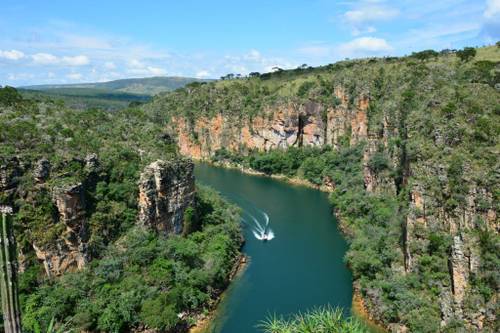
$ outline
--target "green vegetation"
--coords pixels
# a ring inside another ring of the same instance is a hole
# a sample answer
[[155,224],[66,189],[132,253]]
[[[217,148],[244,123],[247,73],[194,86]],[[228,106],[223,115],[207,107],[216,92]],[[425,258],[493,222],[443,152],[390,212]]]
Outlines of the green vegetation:
[[339,309],[321,308],[302,314],[298,314],[288,320],[283,318],[271,317],[264,321],[261,326],[264,332],[269,333],[303,333],[307,332],[322,333],[367,333],[368,331],[355,318],[345,318]]
[[34,100],[43,101],[59,100],[72,109],[81,110],[92,108],[98,108],[115,111],[126,108],[132,103],[139,105],[148,101],[152,98],[147,95],[141,95],[123,92],[117,92],[100,89],[90,88],[58,88],[56,89],[39,90],[23,89],[19,90],[20,94],[25,98]]
[[462,50],[457,51],[457,55],[462,61],[466,62],[475,57],[476,53],[476,51],[474,48],[470,47],[467,47]]
[[[23,314],[22,323],[24,333],[54,330],[123,332],[146,327],[166,331],[180,331],[193,323],[197,315],[208,310],[214,300],[226,286],[242,242],[239,223],[239,210],[221,199],[215,191],[202,187],[197,187],[195,202],[185,213],[186,227],[182,236],[171,235],[167,238],[137,226],[137,184],[141,170],[152,161],[177,158],[176,148],[162,126],[154,122],[149,115],[137,108],[129,108],[114,112],[92,109],[77,111],[66,108],[62,103],[48,100],[42,102],[24,99],[12,88],[2,88],[0,92],[0,164],[8,176],[8,184],[14,184],[13,188],[0,192],[0,199],[13,205],[16,211],[14,225],[24,269],[19,278],[20,301]],[[67,229],[53,217],[56,212],[52,196],[59,188],[82,183],[85,218],[89,227],[85,236],[87,253],[92,260],[84,269],[57,277],[46,277],[42,264],[37,260],[32,245],[53,250]],[[35,183],[33,169],[43,157],[51,164],[50,176],[42,183]],[[94,153],[97,157],[95,168],[89,168],[85,158]]]
[[145,325],[150,328],[169,331],[193,323],[195,315],[208,308],[212,299],[218,296],[228,283],[228,277],[239,251],[240,244],[239,213],[238,209],[225,203],[213,190],[198,187],[195,210],[197,213],[196,222],[200,230],[183,237],[179,236],[162,237],[138,227],[129,228],[118,240],[103,251],[103,258],[93,260],[90,266],[79,272],[69,273],[54,281],[47,281],[30,290],[23,290],[23,300],[24,310],[23,327],[25,332],[35,332],[38,324],[44,331],[53,317],[66,330],[120,332]]
[[100,108],[110,110],[119,110],[127,107],[131,103],[138,105],[146,102],[150,100],[152,96],[164,92],[168,92],[185,86],[190,83],[197,83],[208,82],[208,80],[200,80],[192,78],[176,77],[152,77],[150,78],[125,79],[106,82],[92,83],[57,85],[37,85],[24,87],[18,91],[26,98],[42,100],[62,100],[65,104],[73,109],[77,109],[84,110],[90,108]]
[[[255,151],[243,147],[236,153],[223,148],[213,154],[213,160],[246,166],[270,175],[278,174],[305,179],[316,185],[329,181],[335,186],[330,198],[349,237],[350,245],[346,258],[370,310],[382,323],[402,323],[413,332],[460,331],[478,313],[484,313],[489,326],[497,308],[494,298],[499,288],[499,236],[493,232],[486,217],[491,210],[498,215],[500,199],[498,188],[498,151],[500,132],[498,95],[500,48],[493,47],[436,52],[429,49],[406,57],[344,61],[317,68],[303,66],[291,71],[279,69],[272,73],[252,73],[248,79],[230,75],[217,82],[191,83],[170,93],[159,95],[143,106],[108,112],[96,109],[69,110],[61,102],[25,100],[11,88],[0,89],[0,160],[4,166],[19,158],[28,169],[45,156],[53,166],[46,186],[35,186],[32,174],[15,175],[17,197],[2,191],[0,200],[12,202],[18,211],[15,226],[19,247],[25,255],[26,268],[19,281],[24,329],[29,332],[47,328],[53,320],[58,328],[118,332],[146,326],[164,330],[180,330],[192,321],[196,314],[208,308],[211,301],[224,287],[240,243],[237,211],[208,190],[199,189],[195,206],[188,209],[184,217],[187,228],[183,237],[164,238],[135,227],[137,208],[137,182],[140,170],[153,160],[174,158],[177,154],[174,141],[165,128],[174,116],[186,116],[194,140],[199,139],[193,125],[201,117],[212,117],[221,114],[237,126],[280,105],[299,105],[311,101],[319,103],[327,110],[342,104],[334,93],[335,87],[343,87],[347,104],[354,105],[357,97],[369,93],[370,105],[366,112],[369,135],[353,142],[351,128],[346,128],[333,147],[295,147],[287,150]],[[83,270],[50,280],[45,279],[32,250],[32,243],[50,245],[64,233],[59,224],[49,222],[54,211],[50,203],[52,191],[60,186],[83,182],[92,178],[84,193],[90,225],[88,245],[94,260]],[[464,318],[449,318],[446,326],[442,327],[443,303],[452,300],[449,264],[454,238],[458,233],[468,243],[467,251],[478,253],[478,264],[471,273],[463,307]],[[264,328],[271,332],[300,332],[335,325],[356,331],[355,322],[339,320],[340,313],[330,310],[319,310],[290,320],[270,319]],[[96,175],[85,168],[84,156],[95,152],[101,162]],[[421,193],[426,206],[419,208],[411,199],[417,193]],[[375,189],[367,192],[365,182],[369,171]],[[472,204],[473,218],[464,222]],[[414,222],[409,233],[406,227],[409,220]],[[369,158],[363,158],[369,148]]]
[[[336,87],[342,87],[348,104],[354,108],[356,97],[370,95],[370,105],[366,112],[369,132],[368,137],[352,142],[351,128],[347,127],[334,147],[295,147],[264,152],[241,147],[236,152],[223,148],[211,155],[214,162],[227,162],[254,169],[269,175],[278,174],[305,179],[316,185],[329,181],[335,186],[331,199],[351,242],[346,260],[360,286],[370,311],[383,323],[401,323],[416,332],[452,331],[466,328],[480,311],[487,313],[487,329],[491,329],[496,308],[493,297],[500,284],[495,266],[499,260],[499,238],[489,214],[499,213],[498,168],[498,149],[500,134],[500,113],[498,95],[500,52],[497,46],[476,49],[466,48],[460,51],[423,51],[404,58],[365,59],[341,62],[318,68],[306,68],[255,75],[245,79],[234,79],[210,83],[189,90],[183,89],[156,98],[143,108],[161,123],[167,124],[172,116],[184,116],[195,140],[204,133],[196,133],[193,124],[201,117],[210,118],[220,114],[235,128],[248,124],[257,116],[270,117],[273,110],[282,105],[302,105],[310,100],[319,103],[326,109],[338,106],[340,101],[333,93]],[[480,253],[479,266],[471,272],[462,317],[447,318],[447,326],[441,326],[446,304],[453,306],[452,284],[449,265],[453,239],[458,233],[467,245],[465,251]],[[417,194],[422,194],[425,206],[421,209],[410,199]],[[365,179],[369,175],[374,189],[370,192],[366,191]],[[408,219],[413,223],[406,239]],[[364,160],[363,155],[368,148],[370,152],[368,160]],[[472,210],[472,217],[466,216]]]

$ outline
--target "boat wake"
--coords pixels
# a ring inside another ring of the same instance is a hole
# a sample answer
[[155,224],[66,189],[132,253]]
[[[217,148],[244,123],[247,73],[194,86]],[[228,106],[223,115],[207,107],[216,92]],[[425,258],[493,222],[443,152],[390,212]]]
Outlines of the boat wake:
[[256,239],[263,241],[269,241],[275,238],[275,234],[269,225],[269,216],[264,212],[259,212],[263,215],[263,220],[259,221],[255,216],[247,212],[244,212],[250,217],[251,223],[244,218],[244,222],[250,227],[253,234]]

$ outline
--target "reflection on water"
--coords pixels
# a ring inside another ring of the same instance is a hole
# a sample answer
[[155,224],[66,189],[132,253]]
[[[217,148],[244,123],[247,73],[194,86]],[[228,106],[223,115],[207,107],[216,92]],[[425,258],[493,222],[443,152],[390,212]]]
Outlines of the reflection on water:
[[218,168],[203,164],[198,164],[195,169],[197,180],[201,183],[212,186],[228,199],[242,208],[242,227],[246,241],[243,251],[251,259],[243,274],[233,281],[218,308],[216,317],[209,331],[216,333],[254,333],[260,331],[255,327],[269,315],[287,316],[299,312],[303,312],[314,307],[327,305],[338,306],[350,313],[352,298],[352,277],[343,260],[347,245],[337,228],[326,194],[312,189],[291,185],[269,178],[243,174],[238,171]]

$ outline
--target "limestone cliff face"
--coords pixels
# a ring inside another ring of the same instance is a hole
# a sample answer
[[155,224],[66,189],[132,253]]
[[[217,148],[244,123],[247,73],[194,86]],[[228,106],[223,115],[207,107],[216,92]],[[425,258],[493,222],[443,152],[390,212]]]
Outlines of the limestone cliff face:
[[85,215],[85,211],[84,188],[81,182],[80,183],[57,188],[53,191],[53,201],[56,206],[58,214],[58,221],[55,223],[61,223],[64,227],[64,231],[56,241],[56,243],[46,247],[40,247],[35,244],[33,246],[38,259],[43,262],[47,275],[59,275],[67,271],[82,269],[88,260],[86,245],[87,237],[87,221]]
[[[30,205],[37,205],[35,198],[41,192],[49,194],[49,203],[44,201],[43,205],[52,205],[54,216],[47,216],[47,228],[54,228],[58,230],[57,238],[49,244],[42,244],[34,241],[30,244],[36,257],[43,265],[48,276],[58,275],[83,268],[90,258],[87,251],[88,231],[87,204],[85,198],[85,191],[95,183],[99,165],[97,156],[93,154],[81,160],[74,160],[82,165],[86,171],[84,180],[54,185],[48,181],[51,179],[51,163],[46,158],[42,158],[29,165],[24,165],[16,158],[11,158],[0,166],[0,195],[7,201],[21,200]],[[27,176],[32,178],[34,186],[29,188],[18,188],[20,176]],[[30,252],[29,248],[19,248],[20,269],[23,270],[26,252]],[[29,222],[25,227],[30,228]]]
[[350,138],[353,144],[367,138],[368,121],[366,112],[369,104],[369,96],[361,96],[351,105],[341,88],[337,88],[334,92],[341,102],[336,108],[328,108],[317,102],[294,103],[282,104],[271,107],[265,107],[259,115],[253,118],[236,119],[218,114],[211,118],[202,117],[197,119],[192,123],[182,117],[174,117],[170,125],[170,130],[175,134],[180,151],[184,155],[197,159],[209,158],[219,149],[224,148],[234,152],[244,153],[253,149],[264,151],[279,148],[299,147],[301,146],[318,147],[326,144],[337,145],[341,137],[351,131]]
[[177,161],[156,161],[146,167],[141,175],[139,183],[139,223],[165,235],[170,234],[180,234],[183,230],[183,217],[185,209],[192,204],[194,199],[194,177],[193,173],[194,165],[191,161],[185,160],[179,160]]

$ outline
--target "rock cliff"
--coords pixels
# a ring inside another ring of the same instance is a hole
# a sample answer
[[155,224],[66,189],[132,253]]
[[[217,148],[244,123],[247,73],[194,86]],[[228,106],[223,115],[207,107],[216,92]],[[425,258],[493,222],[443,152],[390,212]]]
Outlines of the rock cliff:
[[191,126],[189,121],[183,117],[173,117],[169,130],[174,133],[181,153],[196,159],[208,158],[221,148],[225,148],[235,152],[245,153],[254,149],[265,151],[278,148],[301,147],[320,147],[326,144],[337,146],[339,140],[347,131],[351,132],[351,139],[353,144],[367,138],[367,110],[369,103],[369,96],[359,96],[351,106],[345,99],[342,89],[338,88],[335,92],[343,102],[339,106],[328,108],[317,102],[309,101],[302,104],[294,103],[281,104],[274,107],[265,107],[259,115],[253,118],[237,119],[219,114],[212,118],[199,117]]
[[194,173],[193,175],[194,164],[188,160],[164,161],[159,160],[148,165],[141,174],[139,184],[139,197],[138,201],[139,211],[139,223],[165,235],[170,234],[180,234],[183,230],[183,225],[184,211],[193,203],[195,187],[194,186]]
[[[456,182],[456,170],[451,166],[454,162],[443,156],[429,158],[425,156],[424,140],[428,140],[430,136],[422,133],[422,119],[412,118],[415,98],[412,93],[399,92],[398,102],[385,102],[386,109],[381,109],[379,100],[370,95],[369,89],[358,89],[356,93],[341,84],[333,88],[332,96],[336,103],[323,103],[311,100],[301,101],[291,99],[287,102],[265,104],[256,115],[248,116],[220,111],[212,117],[203,116],[189,119],[179,115],[173,116],[169,126],[170,131],[176,139],[180,152],[195,159],[207,159],[223,148],[231,152],[244,155],[254,150],[265,151],[295,147],[338,147],[346,141],[352,146],[363,143],[362,172],[366,191],[374,195],[384,193],[393,196],[407,195],[407,201],[400,210],[404,220],[402,228],[400,253],[404,263],[391,267],[396,274],[418,273],[418,263],[428,249],[430,233],[446,233],[453,241],[449,255],[449,284],[440,286],[442,296],[440,300],[442,326],[454,320],[464,321],[469,329],[480,330],[488,320],[491,327],[491,306],[464,310],[471,291],[472,280],[481,264],[478,241],[474,231],[484,227],[498,236],[499,228],[497,213],[491,186],[469,176],[472,165],[465,163],[459,166],[460,180]],[[443,125],[437,123],[434,127],[433,145],[444,151],[449,144],[443,136]],[[433,113],[439,108],[440,102],[429,100],[427,106]],[[456,198],[457,186],[465,187],[467,191]],[[372,292],[373,304],[381,303],[377,293]],[[376,161],[388,161],[381,164]]]
[[64,229],[54,244],[50,244],[43,247],[33,243],[33,247],[39,260],[43,261],[44,267],[48,276],[55,275],[59,275],[67,271],[82,269],[88,260],[86,244],[88,236],[87,233],[87,220],[85,214],[84,188],[81,182],[76,184],[55,188],[53,191],[53,201],[57,210],[57,215],[55,223],[62,225]]

